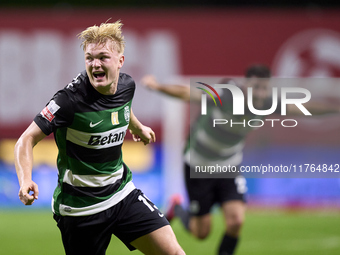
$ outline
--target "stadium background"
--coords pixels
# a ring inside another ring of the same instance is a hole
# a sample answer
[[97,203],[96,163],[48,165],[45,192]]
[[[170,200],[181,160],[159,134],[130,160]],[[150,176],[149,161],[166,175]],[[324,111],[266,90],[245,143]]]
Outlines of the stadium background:
[[[159,207],[164,207],[170,195],[174,193],[185,194],[181,173],[181,153],[187,131],[188,106],[177,100],[158,95],[143,88],[138,80],[145,74],[152,73],[162,82],[184,80],[192,75],[209,76],[219,75],[228,76],[241,76],[248,65],[255,63],[265,63],[271,68],[275,77],[340,77],[340,9],[333,5],[328,8],[304,1],[300,1],[297,8],[278,2],[274,6],[260,3],[255,9],[245,1],[241,1],[243,8],[236,7],[236,1],[223,5],[216,0],[211,6],[198,5],[194,7],[187,0],[182,8],[176,1],[170,6],[151,1],[151,7],[141,6],[133,1],[127,1],[128,6],[112,5],[104,1],[102,6],[91,6],[86,0],[82,6],[79,2],[64,2],[39,5],[39,1],[29,7],[18,0],[15,6],[2,2],[4,7],[0,9],[0,209],[21,210],[23,206],[17,196],[19,188],[13,163],[13,146],[18,137],[55,92],[66,85],[78,72],[84,69],[82,51],[75,35],[86,27],[107,21],[121,19],[124,24],[123,30],[126,40],[125,63],[122,71],[131,74],[137,82],[136,96],[133,105],[134,112],[143,123],[152,127],[157,133],[157,143],[144,147],[133,143],[129,137],[124,149],[124,158],[134,173],[134,181]],[[278,164],[301,163],[339,164],[340,142],[340,117],[328,116],[311,121],[301,120],[301,125],[291,129],[264,127],[252,133],[247,140],[244,164],[248,165],[264,163]],[[249,206],[258,208],[325,209],[340,210],[340,179],[291,178],[287,179],[277,178],[273,179],[248,179]],[[40,189],[39,201],[35,203],[34,208],[49,208],[57,174],[55,164],[56,151],[51,137],[35,147],[35,162],[33,177]],[[323,89],[320,98],[340,98],[339,88],[331,84]]]

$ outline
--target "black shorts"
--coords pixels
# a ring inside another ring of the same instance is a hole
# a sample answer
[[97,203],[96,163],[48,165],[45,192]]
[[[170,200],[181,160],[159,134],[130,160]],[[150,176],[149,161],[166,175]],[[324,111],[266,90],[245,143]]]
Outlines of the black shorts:
[[97,255],[103,255],[108,247],[112,234],[116,235],[131,251],[136,249],[130,243],[136,239],[152,232],[164,226],[169,225],[169,223],[165,217],[150,200],[146,198],[144,194],[139,190],[135,188],[129,195],[116,205],[102,212],[88,216],[63,216],[53,215],[61,232],[64,248],[67,255],[82,255],[86,254]]
[[190,178],[190,166],[187,164],[184,165],[185,175],[185,181],[188,194],[190,202],[190,213],[194,216],[201,216],[210,213],[211,207],[216,203],[222,204],[223,203],[232,200],[240,200],[245,202],[245,194],[247,190],[246,179],[242,176],[238,176],[234,178],[194,178]]

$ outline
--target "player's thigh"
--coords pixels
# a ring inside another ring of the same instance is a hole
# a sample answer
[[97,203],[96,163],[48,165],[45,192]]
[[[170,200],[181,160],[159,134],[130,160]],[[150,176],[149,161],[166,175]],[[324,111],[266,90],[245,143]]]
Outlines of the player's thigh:
[[242,226],[243,223],[245,218],[246,207],[246,203],[242,200],[231,200],[224,202],[222,205],[222,209],[226,224],[227,228],[230,227],[238,228]]
[[136,240],[168,225],[169,223],[162,212],[145,196],[141,190],[136,189],[128,195],[120,205],[120,207],[116,207],[119,213],[111,214],[119,219],[115,225],[112,233],[118,237],[131,251],[138,248],[131,244]]
[[181,255],[185,254],[179,244],[171,227],[167,225],[139,238],[131,242],[133,246],[145,254],[150,255]]
[[220,202],[226,223],[227,227],[236,227],[241,226],[244,220],[246,208],[246,197],[245,197],[247,189],[246,183],[246,179],[242,176],[237,176],[236,178],[232,178],[222,179],[218,180],[218,184],[216,186],[216,190],[215,190],[219,197]]
[[110,225],[106,223],[107,218],[104,212],[93,215],[87,216],[72,217],[70,216],[61,216],[53,215],[61,232],[62,238],[63,243],[66,254],[78,255],[83,254],[104,255],[107,248],[109,244],[111,237]]
[[192,234],[196,237],[200,239],[204,239],[209,235],[211,228],[211,214],[209,213],[204,215],[198,216],[193,216],[190,218],[189,227]]

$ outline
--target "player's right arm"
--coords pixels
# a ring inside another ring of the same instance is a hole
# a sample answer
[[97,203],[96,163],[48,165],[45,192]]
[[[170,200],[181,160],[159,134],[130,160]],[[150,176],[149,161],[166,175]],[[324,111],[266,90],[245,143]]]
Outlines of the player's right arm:
[[175,97],[181,99],[185,101],[195,100],[196,101],[200,100],[201,95],[200,93],[194,94],[190,94],[190,86],[181,85],[173,84],[160,84],[153,75],[147,75],[143,77],[141,81],[144,86],[152,90],[154,90],[170,96]]
[[46,136],[34,121],[30,125],[19,138],[15,146],[14,154],[15,158],[15,166],[18,179],[20,187],[19,192],[19,197],[22,203],[26,205],[31,205],[38,197],[39,191],[38,186],[32,179],[33,155],[33,147],[41,140]]

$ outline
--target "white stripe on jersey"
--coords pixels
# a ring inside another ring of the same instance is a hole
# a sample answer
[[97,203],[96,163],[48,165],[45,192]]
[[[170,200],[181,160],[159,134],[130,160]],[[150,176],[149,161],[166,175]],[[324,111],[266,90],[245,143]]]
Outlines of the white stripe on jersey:
[[222,157],[227,157],[239,152],[242,151],[242,150],[244,146],[244,142],[242,141],[234,145],[230,146],[227,145],[229,144],[223,143],[210,137],[204,129],[200,129],[196,134],[196,140],[202,144],[204,144],[204,147],[212,152],[217,156]]
[[[117,204],[121,201],[127,196],[136,188],[132,181],[130,181],[125,185],[124,189],[123,189],[116,193],[110,198],[102,202],[85,207],[77,208],[62,204],[59,205],[59,211],[62,216],[86,216],[98,213],[103,211]],[[54,203],[54,201],[51,202]]]
[[122,178],[124,170],[123,165],[119,170],[111,174],[89,175],[76,175],[72,173],[72,171],[67,169],[64,176],[63,181],[65,183],[69,184],[73,186],[82,187],[101,187],[113,184],[118,180]]
[[189,165],[192,167],[199,166],[213,166],[217,164],[223,166],[229,166],[227,165],[235,166],[240,165],[243,159],[243,153],[244,152],[240,151],[234,155],[226,159],[223,158],[211,160],[210,158],[205,158],[204,155],[198,154],[194,149],[190,148],[185,152],[184,157],[184,161]]

